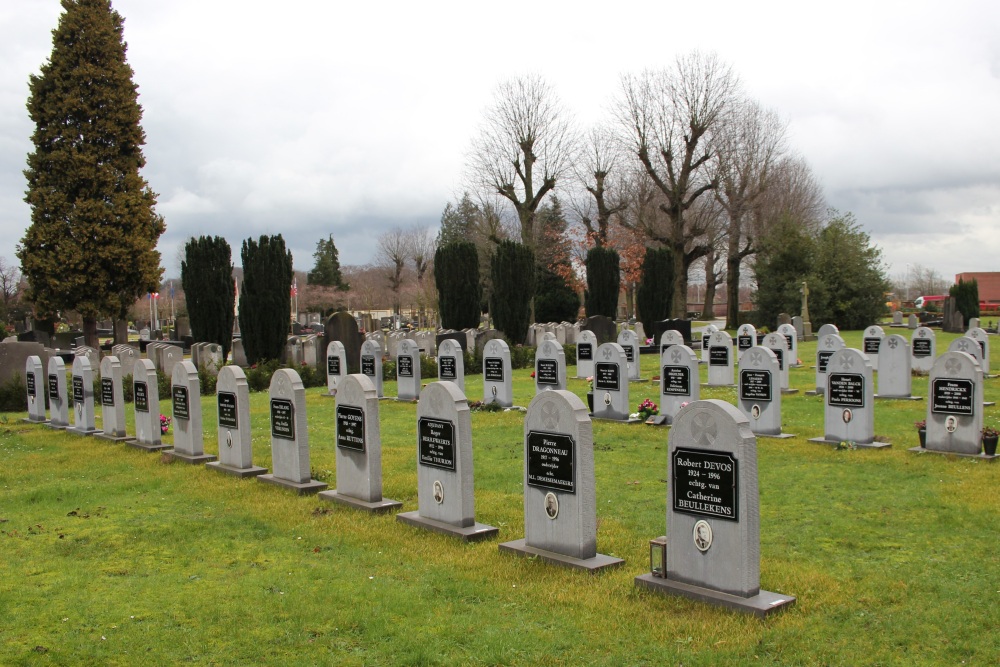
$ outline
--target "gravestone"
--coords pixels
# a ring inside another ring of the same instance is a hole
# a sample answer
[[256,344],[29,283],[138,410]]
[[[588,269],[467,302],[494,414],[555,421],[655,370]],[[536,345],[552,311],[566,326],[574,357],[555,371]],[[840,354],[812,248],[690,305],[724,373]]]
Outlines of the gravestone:
[[756,439],[749,429],[746,417],[730,404],[717,400],[697,401],[677,417],[668,441],[667,534],[661,577],[652,573],[636,576],[635,585],[663,594],[678,595],[762,617],[794,603],[796,598],[760,589],[760,518]]
[[619,335],[617,339],[617,343],[624,351],[628,365],[627,370],[627,377],[629,381],[637,381],[641,380],[640,356],[640,342],[635,331],[625,329]]
[[787,313],[779,313],[777,320],[777,327],[782,325],[791,323],[791,316]]
[[310,368],[316,368],[319,355],[318,353],[320,340],[316,335],[307,335],[302,341],[302,361],[304,365]]
[[969,329],[966,336],[977,342],[981,349],[981,362],[984,378],[988,378],[993,377],[990,372],[989,336],[985,330],[977,326]]
[[245,369],[249,365],[241,338],[236,338],[232,340],[231,349],[231,360],[233,364]]
[[892,320],[891,327],[903,327],[903,315],[901,311],[893,311],[892,316]]
[[440,342],[437,352],[438,381],[449,381],[455,383],[464,396],[465,389],[465,378],[463,350],[458,341],[453,339],[445,339]]
[[919,325],[919,321],[917,315],[912,313],[908,315],[907,323],[907,327],[912,330],[916,329]]
[[768,333],[760,345],[769,349],[774,353],[778,360],[780,368],[781,391],[786,394],[795,393],[799,390],[790,388],[789,383],[789,352],[787,346],[787,340],[783,335],[776,333]]
[[405,339],[399,342],[396,360],[397,390],[397,400],[404,401],[418,400],[421,389],[421,352],[416,341]]
[[290,369],[279,369],[273,374],[269,389],[272,462],[272,473],[259,475],[256,480],[294,490],[300,495],[314,494],[327,488],[327,484],[311,479],[309,442],[306,415],[304,386],[298,373]]
[[597,350],[593,383],[594,405],[592,418],[632,423],[640,420],[629,420],[629,383],[626,351],[616,343],[604,343]]
[[885,335],[881,326],[873,325],[864,330],[863,345],[862,352],[869,357],[873,370],[879,370],[879,352],[882,341]]
[[669,319],[654,323],[654,338],[661,339],[664,332],[672,330],[676,331],[683,337],[683,344],[687,345],[691,348],[692,338],[692,324],[691,320],[679,319]]
[[734,386],[734,348],[731,336],[726,331],[716,331],[709,337],[708,350],[708,386]]
[[459,538],[467,542],[483,540],[495,536],[499,529],[475,521],[472,434],[470,412],[465,396],[453,382],[439,381],[428,385],[420,398],[417,409],[417,479],[418,511],[397,514],[397,520],[405,524]]
[[359,370],[361,374],[369,378],[375,387],[377,395],[380,399],[384,397],[383,386],[383,376],[382,349],[378,342],[374,340],[366,340],[361,346]]
[[980,317],[972,317],[969,321],[967,334],[973,329],[980,327]]
[[47,423],[46,414],[46,399],[47,379],[41,358],[37,355],[30,355],[25,362],[25,379],[27,395],[28,417],[23,421],[34,423]]
[[844,340],[838,334],[825,334],[819,336],[816,355],[815,389],[805,393],[808,395],[825,395],[827,379],[829,359],[835,352],[846,347]]
[[110,355],[103,358],[100,365],[100,399],[102,411],[102,423],[103,431],[96,434],[96,437],[114,442],[123,442],[131,439],[126,431],[122,365],[117,356]]
[[349,313],[341,311],[334,314],[328,319],[325,325],[325,340],[329,342],[336,340],[341,342],[344,346],[348,367],[346,371],[349,374],[358,373],[359,369],[357,365],[363,340],[358,328],[357,321]]
[[705,325],[700,337],[701,343],[701,350],[700,359],[702,363],[707,364],[708,362],[708,351],[710,344],[710,339],[712,334],[718,331],[718,327],[713,324]]
[[982,347],[977,342],[967,336],[961,336],[956,338],[949,344],[948,351],[954,351],[967,353],[974,358],[981,368],[983,367]]
[[339,341],[332,341],[327,345],[326,356],[327,391],[326,396],[336,396],[339,384],[347,374],[346,353],[343,344]]
[[159,358],[158,368],[165,374],[172,377],[175,366],[184,360],[183,352],[182,348],[171,345],[164,345],[159,349],[158,360]]
[[267,468],[253,465],[252,452],[249,385],[244,370],[237,365],[228,365],[220,369],[217,381],[216,405],[217,411],[217,435],[219,460],[206,463],[206,468],[241,478],[256,476],[267,473]]
[[218,457],[204,453],[204,440],[202,426],[202,416],[198,370],[191,361],[185,360],[174,365],[171,381],[171,393],[174,435],[174,448],[164,453],[171,459],[183,461],[192,464],[200,464],[214,461]]
[[73,349],[75,357],[86,357],[90,363],[91,371],[99,367],[100,361],[100,351],[94,348],[83,345],[79,345]]
[[53,356],[48,360],[47,377],[47,388],[50,410],[50,420],[45,424],[50,428],[63,430],[69,426],[67,389],[66,384],[66,373],[65,364],[62,358],[58,356]]
[[911,338],[911,351],[912,359],[911,366],[912,370],[928,374],[933,366],[936,355],[936,335],[934,331],[927,327],[918,327],[914,332]]
[[576,369],[576,378],[585,378],[592,377],[594,373],[594,354],[598,346],[597,339],[593,332],[586,330],[581,330],[577,337],[576,350],[577,354]]
[[493,339],[485,347],[483,353],[483,371],[484,403],[494,402],[506,408],[513,407],[512,386],[512,369],[509,346],[503,339]]
[[566,386],[566,376],[565,355],[562,347],[556,341],[544,341],[537,347],[535,355],[535,382],[536,394],[549,390],[564,390]]
[[804,340],[805,334],[805,330],[802,316],[793,316],[791,325],[795,329],[796,335],[797,340]]
[[446,340],[450,340],[457,344],[461,349],[464,354],[469,348],[469,334],[465,331],[458,332],[454,331],[448,331],[437,334],[434,341],[435,349],[440,349],[440,344]]
[[[981,431],[983,424],[983,375],[981,366],[966,352],[948,351],[937,358],[930,373],[929,384],[929,396],[926,420],[926,450],[936,452],[968,456],[979,456],[981,448]],[[919,447],[909,451],[921,451]]]
[[591,331],[596,337],[598,345],[608,342],[615,342],[617,338],[617,328],[614,321],[610,318],[600,315],[595,315],[585,319],[584,324],[584,329]]
[[759,436],[781,438],[794,437],[782,432],[781,405],[782,394],[779,384],[780,367],[775,354],[768,348],[755,346],[741,356],[739,368],[738,399],[738,406],[741,412],[748,421],[752,432]]
[[576,395],[563,389],[538,393],[529,405],[524,422],[524,470],[523,474],[525,539],[500,544],[500,551],[523,556],[534,556],[549,562],[592,572],[625,564],[623,560],[598,553],[596,548],[597,528],[592,425],[585,406]]
[[112,347],[112,353],[120,362],[123,375],[130,375],[134,366],[136,360],[140,358],[140,354],[137,348],[126,344],[120,344]]
[[910,345],[905,338],[897,334],[892,334],[883,339],[880,348],[880,369],[878,375],[878,391],[877,398],[882,399],[907,400],[919,400],[920,397],[912,396],[911,359]]
[[91,435],[98,431],[95,424],[94,385],[94,372],[89,359],[85,356],[79,356],[74,359],[72,366],[71,387],[71,401],[73,417],[73,425],[66,430],[79,435]]
[[747,350],[753,347],[757,346],[757,333],[755,327],[751,324],[745,324],[738,327],[736,340],[737,346],[737,361],[741,358],[742,354]]
[[672,330],[665,330],[660,337],[659,349],[661,354],[673,345],[686,345],[683,336],[680,331]]
[[832,324],[823,324],[817,333],[817,337],[821,337],[825,335],[840,335],[839,329],[836,325]]
[[666,423],[671,423],[681,407],[700,398],[699,366],[697,357],[692,349],[682,344],[674,344],[660,354],[661,375],[660,388],[660,415],[665,417]]
[[401,502],[384,498],[382,494],[382,465],[379,411],[379,399],[375,386],[367,376],[357,374],[344,376],[337,396],[335,441],[337,490],[322,491],[319,497],[370,512],[387,512],[402,506]]
[[845,348],[835,352],[829,359],[824,411],[824,437],[809,439],[813,442],[837,445],[842,442],[853,442],[857,447],[870,448],[890,447],[888,443],[876,442],[874,438],[874,401],[873,372],[869,358],[857,349]]
[[[25,370],[28,358],[32,356],[38,356],[42,364],[44,377],[44,370],[47,366],[48,359],[54,351],[43,347],[40,343],[31,342],[5,341],[0,344],[0,384],[8,383],[16,376],[20,377]],[[37,386],[40,395],[44,394],[43,387],[44,381]]]
[[148,359],[137,359],[134,366],[132,374],[133,404],[136,438],[126,443],[130,446],[148,451],[157,451],[170,448],[162,443],[161,434],[158,385],[156,371],[152,361]]
[[796,329],[791,325],[779,325],[777,333],[785,338],[787,345],[787,368],[798,367],[798,339]]

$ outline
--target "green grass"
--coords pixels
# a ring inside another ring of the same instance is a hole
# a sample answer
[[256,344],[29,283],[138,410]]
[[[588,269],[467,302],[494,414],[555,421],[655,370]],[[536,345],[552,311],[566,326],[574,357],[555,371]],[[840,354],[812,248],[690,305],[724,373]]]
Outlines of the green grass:
[[[477,520],[500,528],[500,539],[473,545],[401,525],[391,516],[372,516],[248,480],[239,480],[118,445],[24,424],[12,413],[0,427],[0,664],[318,664],[375,665],[414,664],[583,664],[996,665],[1000,650],[996,623],[999,594],[1000,465],[905,451],[918,443],[913,423],[924,416],[927,402],[877,402],[876,432],[892,449],[840,451],[805,441],[822,433],[822,399],[801,394],[783,398],[785,430],[797,438],[758,441],[761,514],[761,583],[765,589],[798,596],[796,606],[764,621],[680,598],[662,597],[635,589],[632,578],[648,570],[648,539],[665,533],[667,429],[594,422],[599,551],[627,559],[626,567],[592,576],[498,553],[497,542],[522,538],[522,414],[473,413]],[[415,404],[380,403],[385,495],[416,509]],[[334,484],[333,402],[315,389],[306,392],[314,475]],[[255,464],[270,466],[266,395],[253,394]],[[813,386],[814,342],[799,347],[805,367],[792,370],[792,385],[803,391]],[[214,398],[202,399],[207,451],[215,453]],[[533,393],[529,370],[515,371],[515,402],[526,406]],[[633,406],[659,392],[654,382],[631,386]],[[703,397],[735,401],[733,389],[704,389]],[[467,377],[467,396],[481,399],[481,376]],[[986,380],[986,399],[1000,400],[1000,380]],[[656,376],[656,359],[642,356],[643,377]],[[914,378],[914,394],[926,396],[926,378]],[[848,346],[860,347],[862,332],[846,332]],[[586,382],[570,379],[570,389],[583,397]],[[953,337],[941,334],[937,349],[942,352]],[[991,408],[986,422],[996,422],[999,408]]]

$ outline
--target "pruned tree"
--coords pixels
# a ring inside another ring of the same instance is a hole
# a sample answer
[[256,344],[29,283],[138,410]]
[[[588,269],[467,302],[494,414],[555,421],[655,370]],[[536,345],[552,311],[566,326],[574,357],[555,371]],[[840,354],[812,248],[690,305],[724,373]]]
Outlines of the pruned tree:
[[674,279],[673,254],[666,248],[647,248],[642,267],[642,276],[637,292],[637,303],[638,317],[642,322],[647,335],[652,335],[654,323],[668,318],[673,294],[672,283]]
[[585,295],[585,306],[587,316],[603,315],[614,320],[617,314],[618,300],[620,289],[620,258],[618,252],[611,247],[595,247],[588,252],[586,261],[587,279],[587,287]]
[[687,214],[698,199],[715,188],[713,134],[728,122],[740,88],[739,79],[728,65],[723,64],[716,56],[694,52],[677,58],[674,68],[623,76],[621,81],[622,93],[617,105],[618,116],[625,130],[630,148],[663,198],[658,207],[666,214],[664,231],[654,233],[650,226],[646,230],[651,239],[671,249],[677,274],[673,307],[675,315],[683,317],[687,309],[688,267],[708,250],[703,244],[690,245],[692,240],[702,236],[706,230]]
[[573,162],[573,136],[567,114],[550,86],[539,75],[526,75],[501,82],[495,92],[493,105],[486,110],[478,138],[474,141],[467,169],[475,190],[499,195],[510,203],[517,215],[522,243],[534,252],[538,242],[535,215],[546,195],[553,190]]
[[239,322],[247,360],[251,365],[261,361],[281,359],[286,345],[291,314],[291,288],[293,272],[292,254],[286,248],[283,238],[280,234],[275,236],[260,236],[259,240],[247,239],[243,242],[241,253],[243,276],[239,305]]
[[181,283],[185,294],[192,335],[195,341],[217,343],[223,348],[223,360],[227,359],[232,344],[235,298],[231,249],[225,238],[201,236],[189,239],[185,246],[185,258],[181,264]]
[[162,271],[156,245],[166,226],[155,210],[156,196],[139,172],[146,162],[142,150],[146,138],[140,123],[142,114],[132,68],[127,64],[122,19],[107,0],[63,0],[63,13],[53,34],[53,48],[49,61],[29,81],[28,113],[35,126],[32,138],[34,149],[28,156],[26,201],[31,209],[31,223],[16,251],[28,284],[26,296],[34,305],[38,318],[52,318],[58,311],[75,310],[82,314],[85,344],[98,347],[96,324],[102,315],[122,319],[138,297],[158,289]]
[[388,285],[393,294],[393,312],[398,316],[401,311],[401,289],[404,279],[404,269],[410,255],[406,233],[401,228],[395,228],[380,235],[377,240],[376,251],[376,263],[382,270]]
[[520,344],[524,342],[530,322],[531,296],[534,292],[536,276],[535,272],[536,262],[533,252],[526,245],[508,240],[499,243],[492,260],[491,271],[494,289],[490,303],[490,310],[494,320],[495,327],[513,344]]
[[438,247],[434,261],[434,276],[438,294],[439,309],[442,327],[451,329],[478,328],[480,319],[482,298],[481,286],[478,280],[470,280],[470,276],[479,276],[479,262],[478,251],[473,243],[466,241],[454,241]]
[[576,178],[587,194],[577,202],[577,214],[594,246],[602,247],[608,244],[609,227],[612,217],[624,210],[628,204],[621,191],[621,185],[617,177],[622,161],[620,143],[606,127],[594,126],[584,137],[574,167]]
[[949,289],[949,296],[954,297],[956,309],[962,314],[963,318],[966,323],[970,322],[972,318],[979,317],[979,297],[978,282],[975,278],[969,281],[959,278],[958,283],[952,285]]
[[3,308],[2,317],[6,319],[9,318],[19,299],[22,287],[22,277],[17,265],[9,262],[4,258],[0,257],[0,298]]

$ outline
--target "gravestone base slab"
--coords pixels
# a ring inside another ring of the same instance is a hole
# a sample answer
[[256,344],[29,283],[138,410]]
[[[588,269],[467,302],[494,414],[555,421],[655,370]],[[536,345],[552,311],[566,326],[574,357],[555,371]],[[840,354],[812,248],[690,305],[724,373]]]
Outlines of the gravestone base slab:
[[387,513],[399,508],[403,505],[400,501],[385,498],[376,502],[370,502],[338,493],[335,489],[319,492],[318,497],[322,499],[331,501],[372,513]]
[[822,396],[825,394],[815,391],[817,390],[806,390],[808,391],[804,392],[804,396]]
[[494,537],[499,533],[498,528],[476,522],[473,526],[461,527],[420,516],[418,512],[401,513],[396,515],[397,520],[408,525],[459,538],[466,542],[480,541]]
[[67,427],[66,430],[67,432],[82,436],[88,436],[96,434],[101,432],[100,429],[94,428],[85,428]]
[[45,422],[45,424],[48,428],[58,430],[64,430],[68,428],[68,425],[61,425],[53,424],[50,420],[49,422]]
[[991,407],[996,405],[997,404],[993,401],[984,401],[983,404],[984,407]]
[[910,395],[908,396],[899,396],[883,395],[875,394],[874,399],[891,400],[916,401],[923,400],[923,397]]
[[106,440],[113,443],[128,443],[136,439],[132,436],[127,435],[121,436],[115,436],[102,432],[94,433],[94,437],[99,439]]
[[[412,403],[414,404],[418,403],[418,399],[412,398],[386,397],[392,400],[397,402]],[[379,400],[384,400],[383,398]]]
[[126,441],[126,444],[131,447],[150,452],[158,452],[163,450],[172,449],[172,445],[162,443],[157,445],[142,443],[134,439],[130,441]]
[[306,482],[300,483],[276,477],[272,474],[263,474],[256,477],[257,481],[293,490],[299,495],[312,495],[328,488],[328,484],[312,479]]
[[636,383],[643,382],[641,383],[649,382],[649,378],[644,378],[641,377],[637,378],[630,378],[629,381],[631,383]]
[[753,434],[759,438],[784,439],[795,437],[795,434],[782,433],[777,434],[755,433]]
[[214,460],[205,464],[206,468],[240,478],[255,477],[267,473],[269,469],[259,466],[253,466],[246,468],[239,468],[226,465],[218,461]]
[[645,422],[647,425],[658,426],[670,426],[672,421],[669,415],[653,415],[650,419]]
[[[854,443],[857,448],[873,448],[878,449],[891,447],[891,443],[887,443],[874,441],[873,442],[864,444],[860,443]],[[834,445],[838,445],[843,441],[837,440],[829,440],[823,437],[818,438],[813,438],[808,440],[809,442],[821,444]]]
[[47,424],[51,421],[47,419],[43,420],[34,420],[30,418],[22,418],[20,421],[24,423],[37,424]]
[[799,390],[796,388],[789,388],[787,389],[781,389],[782,396],[783,395],[787,395],[794,394],[798,393]]
[[969,459],[980,460],[991,463],[999,459],[1000,459],[1000,454],[989,456],[983,453],[975,454],[970,454],[947,451],[932,450],[920,447],[915,447],[908,449],[909,452],[920,453],[929,453],[950,456],[960,457]]
[[648,573],[637,577],[634,581],[636,586],[660,594],[681,596],[745,613],[750,613],[762,618],[794,604],[797,598],[789,596],[762,590],[757,595],[746,598],[714,590],[655,576]]
[[591,412],[589,415],[593,421],[598,421],[611,422],[623,424],[630,424],[643,423],[643,420],[638,418],[633,419],[629,418],[625,419],[617,419],[605,417],[600,417],[596,416]]
[[324,393],[319,395],[324,398],[336,398],[336,394],[334,392],[333,394],[329,393]]
[[573,557],[528,546],[525,539],[500,544],[498,549],[502,552],[511,553],[523,557],[534,556],[553,564],[593,573],[602,570],[617,567],[624,565],[624,560],[602,554],[598,554],[592,558],[586,559],[580,559]]
[[735,384],[719,384],[701,383],[701,387],[710,388],[708,387],[727,388],[735,388],[738,386]]
[[218,457],[209,454],[193,455],[178,452],[172,449],[163,453],[163,456],[168,460],[185,462],[189,464],[203,464],[216,461]]

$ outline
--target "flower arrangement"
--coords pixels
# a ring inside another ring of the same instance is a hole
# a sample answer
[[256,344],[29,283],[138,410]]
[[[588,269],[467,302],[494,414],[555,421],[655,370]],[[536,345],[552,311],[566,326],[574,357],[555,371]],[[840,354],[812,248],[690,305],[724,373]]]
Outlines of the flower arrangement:
[[588,391],[592,392],[594,387],[594,380],[593,376],[587,376],[586,380],[588,384]]
[[921,420],[916,422],[915,421],[915,426],[918,431],[926,429],[926,422],[925,420]]
[[159,418],[160,420],[160,424],[161,434],[166,435],[169,431],[171,423],[171,418],[161,414]]
[[1000,436],[1000,431],[993,427],[987,425],[982,428],[981,433],[983,437],[995,437]]
[[654,343],[654,338],[651,337],[646,339],[646,345],[649,346],[653,345]]
[[533,380],[536,376],[536,375],[535,371],[532,371],[530,375],[530,376]]
[[645,420],[654,415],[658,414],[658,406],[649,399],[645,399],[639,404],[637,413],[640,419]]

